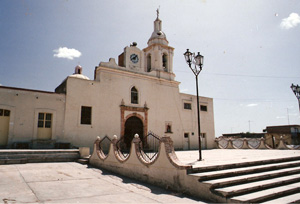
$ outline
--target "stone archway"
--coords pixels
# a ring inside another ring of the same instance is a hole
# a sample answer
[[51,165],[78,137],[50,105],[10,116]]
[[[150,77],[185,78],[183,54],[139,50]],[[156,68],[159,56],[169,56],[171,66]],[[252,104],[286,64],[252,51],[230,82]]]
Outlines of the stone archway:
[[127,148],[130,148],[131,144],[131,142],[135,134],[138,134],[141,140],[143,141],[144,133],[144,128],[143,121],[139,118],[135,116],[132,116],[128,118],[125,123],[124,141],[124,144],[125,142]]

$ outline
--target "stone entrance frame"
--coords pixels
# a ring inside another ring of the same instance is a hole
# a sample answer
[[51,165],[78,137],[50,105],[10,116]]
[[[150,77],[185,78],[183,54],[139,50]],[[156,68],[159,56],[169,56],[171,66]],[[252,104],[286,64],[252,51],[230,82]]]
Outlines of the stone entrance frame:
[[[143,132],[144,136],[146,136],[148,131],[148,112],[149,108],[145,107],[134,107],[130,106],[120,105],[121,115],[121,135],[120,133],[121,138],[123,138],[125,133],[125,124],[128,118],[133,117],[133,116],[137,117],[142,121],[143,125]],[[131,113],[125,117],[125,112],[131,112]],[[143,113],[144,115],[144,117],[140,114],[138,113]]]

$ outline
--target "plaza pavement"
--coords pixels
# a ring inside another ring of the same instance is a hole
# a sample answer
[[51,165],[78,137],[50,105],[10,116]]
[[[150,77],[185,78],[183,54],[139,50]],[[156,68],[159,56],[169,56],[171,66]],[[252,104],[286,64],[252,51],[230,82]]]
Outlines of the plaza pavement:
[[[194,198],[172,192],[158,187],[143,183],[107,172],[103,171],[99,169],[77,163],[70,162],[66,163],[33,163],[9,165],[0,165],[0,202],[7,203],[122,203],[195,203],[193,202],[205,203]],[[300,156],[300,150],[229,150],[216,149],[214,150],[202,150],[203,161],[197,161],[198,157],[198,151],[176,151],[178,157],[183,163],[190,164],[196,167],[236,163],[285,157]]]
[[199,157],[199,151],[176,151],[176,154],[179,160],[186,164],[190,164],[194,167],[208,166],[221,165],[237,163],[247,162],[272,159],[289,157],[300,156],[300,150],[287,150],[265,149],[213,149],[209,150],[202,150],[202,161],[198,161]]
[[179,194],[151,185],[143,183],[94,168],[74,162],[66,163],[33,163],[9,165],[0,165],[0,203],[193,203],[200,202],[195,199]]

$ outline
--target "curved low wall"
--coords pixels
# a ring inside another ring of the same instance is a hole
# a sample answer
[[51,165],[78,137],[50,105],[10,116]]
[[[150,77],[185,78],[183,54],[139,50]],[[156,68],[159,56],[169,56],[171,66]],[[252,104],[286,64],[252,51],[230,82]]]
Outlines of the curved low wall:
[[275,140],[274,144],[279,144],[273,148],[269,145],[266,142],[265,138],[228,138],[222,137],[215,139],[216,144],[217,142],[217,147],[221,149],[292,149],[290,150],[300,149],[300,145],[288,145],[285,141],[281,135],[279,142]]
[[109,150],[107,154],[102,151],[100,146],[101,139],[99,138],[95,141],[93,154],[90,158],[89,163],[94,166],[132,178],[166,188],[193,195],[193,196],[197,196],[201,195],[202,198],[212,199],[214,197],[209,190],[209,189],[200,184],[197,177],[188,175],[186,170],[192,168],[192,166],[181,163],[178,159],[174,150],[173,141],[168,137],[164,137],[160,138],[159,146],[157,155],[153,160],[149,161],[144,160],[142,154],[144,153],[139,149],[140,142],[139,138],[135,137],[132,142],[130,152],[128,156],[124,157],[122,153],[118,150],[117,145],[118,140],[116,138],[111,141]]
[[117,140],[116,138],[111,141],[110,148],[108,153],[106,156],[100,148],[100,138],[97,139],[94,144],[94,150],[92,155],[89,161],[91,165],[97,166],[116,173],[134,178],[140,180],[151,183],[166,186],[173,186],[174,183],[182,183],[181,180],[184,174],[186,176],[186,170],[192,168],[192,166],[183,164],[179,161],[174,151],[173,144],[172,140],[168,137],[162,137],[160,141],[159,150],[157,156],[153,160],[148,162],[143,159],[141,151],[139,151],[139,146],[140,138],[135,138],[133,139],[130,152],[128,156],[124,157],[117,147]]

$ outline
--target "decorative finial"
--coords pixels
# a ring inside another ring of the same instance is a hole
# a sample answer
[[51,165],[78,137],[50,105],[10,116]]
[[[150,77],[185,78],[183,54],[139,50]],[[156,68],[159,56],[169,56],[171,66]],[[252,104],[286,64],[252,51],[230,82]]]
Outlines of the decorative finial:
[[157,19],[159,19],[159,13],[160,5],[156,11],[157,13]]

